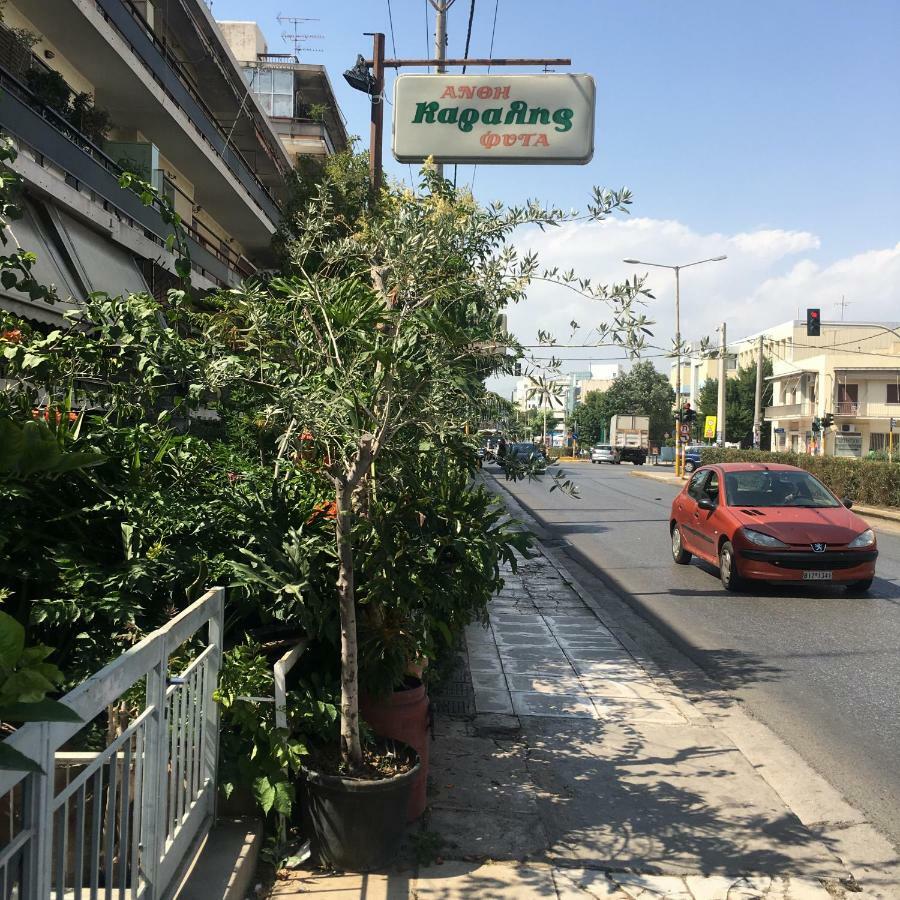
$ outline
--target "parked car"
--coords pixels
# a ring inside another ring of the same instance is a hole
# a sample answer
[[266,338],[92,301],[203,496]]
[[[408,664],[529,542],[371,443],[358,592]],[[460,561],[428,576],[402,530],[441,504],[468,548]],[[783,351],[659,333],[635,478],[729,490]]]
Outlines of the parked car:
[[693,554],[718,567],[724,588],[737,591],[747,579],[771,582],[838,583],[862,594],[872,586],[878,554],[876,536],[864,520],[850,510],[851,501],[839,499],[811,474],[793,466],[759,463],[728,463],[698,468],[672,504],[669,524],[673,559],[681,566],[689,563]]
[[507,445],[507,455],[511,457],[516,457],[526,462],[535,459],[545,459],[539,447],[530,442],[516,442]]
[[619,450],[614,446],[607,444],[598,444],[591,448],[591,462],[594,464],[600,464],[606,462],[612,464],[619,464],[621,461],[621,456]]
[[684,472],[691,473],[700,466],[702,461],[700,452],[704,449],[704,445],[690,445],[684,448]]

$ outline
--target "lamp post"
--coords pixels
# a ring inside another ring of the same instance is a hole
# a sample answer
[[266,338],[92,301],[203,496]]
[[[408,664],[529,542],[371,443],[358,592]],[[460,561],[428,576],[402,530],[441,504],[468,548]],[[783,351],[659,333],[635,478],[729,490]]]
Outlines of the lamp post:
[[[681,265],[673,265],[642,261],[634,258],[627,258],[623,260],[626,264],[666,268],[674,271],[676,292],[675,299],[675,335],[677,368],[676,373],[676,408],[681,410],[681,342],[680,319],[680,271],[685,268],[709,262],[723,261],[728,258],[725,254],[716,257],[704,259]],[[676,429],[676,436],[675,475],[682,475],[681,457],[681,421]]]

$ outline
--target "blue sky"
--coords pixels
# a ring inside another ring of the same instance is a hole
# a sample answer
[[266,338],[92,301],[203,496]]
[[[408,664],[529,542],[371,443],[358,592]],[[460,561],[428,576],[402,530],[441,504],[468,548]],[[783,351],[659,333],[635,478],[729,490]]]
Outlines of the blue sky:
[[[885,316],[885,305],[900,309],[900,53],[900,4],[895,0],[714,0],[596,0],[499,0],[494,56],[571,56],[574,71],[591,73],[597,81],[596,152],[590,165],[569,167],[479,167],[474,190],[480,200],[518,201],[531,196],[566,206],[584,204],[591,185],[630,186],[635,197],[631,230],[573,231],[583,244],[572,256],[600,280],[615,280],[627,274],[621,255],[680,262],[679,254],[729,252],[729,262],[697,269],[687,285],[687,315],[696,318],[693,337],[707,332],[713,322],[705,308],[735,308],[734,336],[789,318],[801,305],[821,305],[826,321],[843,291],[852,302],[847,318]],[[387,0],[311,0],[290,6],[291,14],[317,17],[304,30],[326,35],[303,60],[327,66],[351,132],[368,136],[366,96],[348,89],[340,74],[360,52],[369,55],[372,41],[361,32],[383,30],[392,56]],[[425,0],[392,0],[396,47],[399,56],[430,56],[434,15]],[[256,19],[266,34],[272,51],[285,50],[276,16],[289,5],[280,0],[213,0],[213,14],[220,19]],[[496,0],[476,0],[471,56],[488,54]],[[547,324],[547,297],[538,294],[511,318],[521,337]],[[449,55],[462,55],[470,0],[457,0],[449,14]],[[666,332],[670,286],[665,272],[658,273],[659,329]],[[541,248],[561,256],[545,262],[566,265],[570,242],[541,239]],[[409,178],[408,169],[392,161],[386,136],[385,161],[392,175]],[[474,169],[460,166],[459,181],[470,183]]]

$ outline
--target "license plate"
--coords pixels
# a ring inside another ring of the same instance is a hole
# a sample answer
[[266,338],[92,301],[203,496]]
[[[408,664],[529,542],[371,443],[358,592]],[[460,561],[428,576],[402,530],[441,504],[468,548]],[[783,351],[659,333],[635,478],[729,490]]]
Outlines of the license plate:
[[832,571],[803,571],[803,580],[816,581],[832,581]]

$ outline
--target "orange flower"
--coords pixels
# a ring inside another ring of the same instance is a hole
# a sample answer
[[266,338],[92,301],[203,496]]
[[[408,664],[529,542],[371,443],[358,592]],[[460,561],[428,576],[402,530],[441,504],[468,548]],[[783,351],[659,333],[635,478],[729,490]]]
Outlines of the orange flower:
[[20,329],[13,329],[0,332],[0,340],[6,341],[12,343],[19,343],[22,338],[22,333]]
[[312,524],[321,518],[332,520],[336,520],[338,513],[338,509],[334,500],[320,502],[314,507],[314,511],[307,520],[306,524]]

